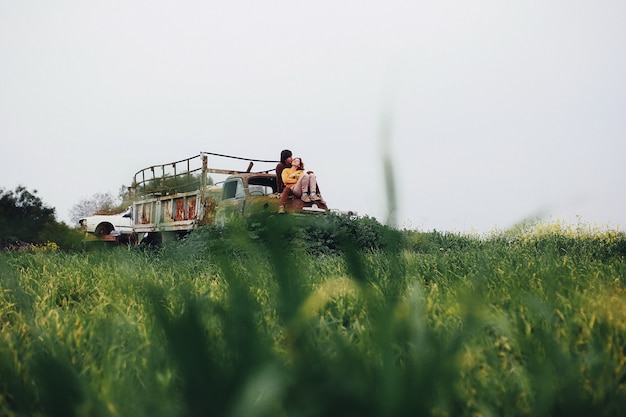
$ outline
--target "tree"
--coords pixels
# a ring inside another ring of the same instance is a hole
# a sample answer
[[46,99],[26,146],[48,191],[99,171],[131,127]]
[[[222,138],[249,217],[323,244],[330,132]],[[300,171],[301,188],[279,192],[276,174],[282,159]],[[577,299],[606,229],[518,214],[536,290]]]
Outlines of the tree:
[[87,217],[96,214],[107,214],[112,212],[118,205],[111,193],[97,193],[89,197],[81,200],[73,206],[70,212],[70,219],[73,224],[77,224],[80,218]]
[[4,249],[15,245],[29,247],[33,244],[41,244],[53,242],[63,249],[76,249],[81,247],[83,236],[81,231],[70,227],[64,223],[57,222],[55,216],[55,209],[46,206],[38,196],[36,189],[31,192],[22,186],[18,186],[14,191],[6,191],[0,187],[0,248]]
[[120,202],[119,206],[120,210],[121,211],[128,207],[128,206],[132,205],[132,200],[130,190],[128,186],[123,185],[122,184],[118,190],[118,198]]
[[96,214],[112,214],[119,213],[125,210],[128,206],[132,204],[128,187],[123,185],[119,187],[117,199],[111,192],[103,193],[94,193],[91,197],[85,198],[76,203],[70,211],[70,219],[72,223],[77,224],[79,219]]
[[36,195],[37,191],[29,192],[24,186],[19,186],[13,191],[6,191],[0,188],[0,237],[3,241],[8,240],[18,240],[31,243],[44,243],[45,239],[43,232],[46,227],[56,223],[55,214],[55,209],[45,206],[40,198]]

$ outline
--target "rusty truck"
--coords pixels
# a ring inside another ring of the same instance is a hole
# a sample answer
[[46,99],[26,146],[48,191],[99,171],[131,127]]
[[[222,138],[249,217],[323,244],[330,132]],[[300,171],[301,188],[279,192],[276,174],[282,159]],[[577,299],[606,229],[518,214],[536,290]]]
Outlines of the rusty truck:
[[[247,218],[255,214],[264,213],[271,215],[278,213],[280,198],[275,171],[276,161],[252,159],[207,152],[202,152],[197,155],[169,163],[150,166],[139,171],[134,176],[128,192],[132,201],[130,212],[132,220],[132,236],[130,241],[134,243],[157,243],[182,237],[198,227],[216,224],[223,225],[237,218]],[[290,198],[285,206],[287,214],[305,215],[326,214],[330,212],[325,202],[318,201],[305,203],[300,199]],[[225,160],[233,163],[248,164],[245,170],[225,168]],[[98,220],[90,219],[94,230],[108,231],[110,227],[97,227]],[[103,234],[98,236],[91,233],[91,239],[114,240],[111,236]],[[253,170],[255,164],[265,165],[267,169]],[[356,215],[351,212],[340,212],[340,214]]]

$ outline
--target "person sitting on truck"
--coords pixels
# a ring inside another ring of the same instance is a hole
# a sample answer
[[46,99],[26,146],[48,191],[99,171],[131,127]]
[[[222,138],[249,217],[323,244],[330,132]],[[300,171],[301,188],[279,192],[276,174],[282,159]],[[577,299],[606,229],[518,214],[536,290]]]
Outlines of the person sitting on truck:
[[[299,167],[296,168],[297,170],[306,172],[309,177],[309,185],[308,189],[309,199],[312,201],[320,201],[324,203],[326,202],[321,198],[321,194],[320,194],[316,176],[314,172],[310,170],[305,171],[303,159],[299,157]],[[307,195],[307,192],[302,193]],[[298,164],[295,165],[298,166]]]
[[280,157],[280,161],[276,167],[276,172],[277,192],[282,193],[285,187],[285,185],[282,179],[282,173],[285,168],[290,168],[292,161],[292,152],[287,149],[281,151]]
[[321,201],[322,199],[317,194],[317,182],[315,173],[311,171],[305,172],[304,165],[301,158],[297,157],[292,160],[291,167],[284,169],[281,174],[282,180],[285,185],[285,189],[281,195],[281,204],[283,207],[288,198],[292,194],[299,198],[304,202]]
[[[309,181],[309,196],[311,201],[319,201],[324,205],[326,203],[321,194],[318,182],[314,172],[315,171],[307,170],[305,171],[312,180]],[[300,166],[299,170],[304,170],[304,163],[302,159],[303,158],[299,158],[300,162]]]

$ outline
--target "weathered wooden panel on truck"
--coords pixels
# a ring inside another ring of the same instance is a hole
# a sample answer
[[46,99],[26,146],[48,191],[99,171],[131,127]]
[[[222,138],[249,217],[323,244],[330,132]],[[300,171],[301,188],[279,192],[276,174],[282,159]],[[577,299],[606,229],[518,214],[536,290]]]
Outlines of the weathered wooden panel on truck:
[[174,221],[178,221],[186,220],[190,217],[185,216],[185,200],[181,198],[180,199],[176,199],[176,204]]
[[165,223],[173,223],[185,220],[184,217],[179,215],[179,207],[182,205],[184,208],[185,197],[166,197],[161,199],[161,215],[159,221],[160,224]]
[[142,224],[152,224],[152,210],[153,202],[145,202],[137,204],[137,223]]
[[135,223],[135,231],[138,233],[149,232],[189,232],[198,224],[195,222],[205,214],[196,211],[202,208],[199,202],[200,198],[199,192],[194,192],[180,193],[170,195],[160,196],[153,199],[142,200],[134,203],[137,216],[137,220]]
[[192,219],[196,218],[197,197],[192,199],[188,200],[188,212],[187,219]]
[[172,205],[172,200],[163,200],[161,203],[162,213],[161,220],[160,218],[160,223],[165,222],[171,222],[173,219],[171,207]]

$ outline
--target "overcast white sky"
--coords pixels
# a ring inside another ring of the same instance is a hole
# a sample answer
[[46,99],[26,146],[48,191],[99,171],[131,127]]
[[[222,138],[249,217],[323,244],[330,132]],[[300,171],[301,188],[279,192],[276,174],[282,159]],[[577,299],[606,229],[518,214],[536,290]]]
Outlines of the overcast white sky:
[[[282,148],[290,148],[316,171],[326,199],[332,208],[351,209],[386,222],[388,212],[383,175],[382,150],[387,145],[393,158],[398,200],[397,225],[424,230],[485,232],[536,217],[626,226],[626,1],[620,0],[464,1],[460,0],[414,1],[173,1],[0,0],[0,187],[9,190],[20,184],[32,189],[68,223],[71,206],[94,193],[117,192],[141,168],[180,159],[206,151],[263,159],[277,159]],[[390,121],[390,135],[381,135],[381,124]]]

